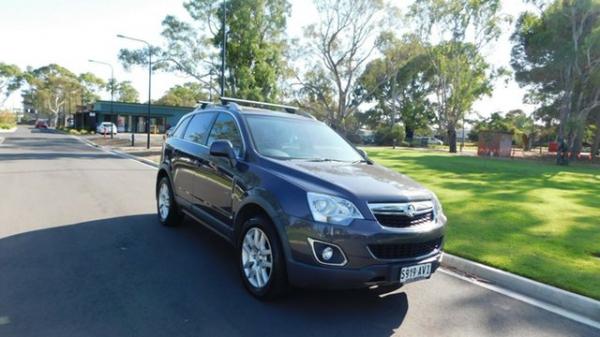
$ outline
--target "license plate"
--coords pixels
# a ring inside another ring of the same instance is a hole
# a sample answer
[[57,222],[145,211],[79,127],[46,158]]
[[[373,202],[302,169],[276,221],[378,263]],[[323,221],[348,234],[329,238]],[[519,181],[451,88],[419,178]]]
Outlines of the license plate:
[[421,279],[428,278],[431,274],[431,263],[422,264],[411,266],[401,268],[400,279],[400,283],[406,283]]

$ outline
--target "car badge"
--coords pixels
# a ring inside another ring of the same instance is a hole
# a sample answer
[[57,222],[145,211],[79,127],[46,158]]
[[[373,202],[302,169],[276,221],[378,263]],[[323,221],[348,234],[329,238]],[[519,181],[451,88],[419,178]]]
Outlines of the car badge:
[[407,208],[406,215],[410,217],[414,217],[416,212],[416,209],[414,205],[413,204],[409,204]]

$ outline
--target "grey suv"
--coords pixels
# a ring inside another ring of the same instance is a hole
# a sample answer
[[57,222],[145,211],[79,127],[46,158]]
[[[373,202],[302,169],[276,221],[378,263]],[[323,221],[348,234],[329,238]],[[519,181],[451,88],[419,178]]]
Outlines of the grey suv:
[[412,281],[429,278],[440,264],[446,218],[435,195],[409,178],[372,162],[363,151],[357,149],[325,124],[291,107],[224,98],[221,104],[205,104],[182,118],[169,132],[163,149],[156,187],[158,216],[162,225],[173,226],[179,224],[184,214],[200,222],[230,242],[237,253],[241,279],[250,293],[259,298],[273,298],[283,293],[289,286],[330,288],[397,287]]

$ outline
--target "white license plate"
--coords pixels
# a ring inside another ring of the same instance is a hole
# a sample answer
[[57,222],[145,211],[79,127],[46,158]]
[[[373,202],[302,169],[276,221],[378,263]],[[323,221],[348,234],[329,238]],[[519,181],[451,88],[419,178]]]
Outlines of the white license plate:
[[426,278],[431,275],[431,262],[426,264],[422,264],[411,266],[401,268],[400,277],[400,283],[406,283],[417,280]]

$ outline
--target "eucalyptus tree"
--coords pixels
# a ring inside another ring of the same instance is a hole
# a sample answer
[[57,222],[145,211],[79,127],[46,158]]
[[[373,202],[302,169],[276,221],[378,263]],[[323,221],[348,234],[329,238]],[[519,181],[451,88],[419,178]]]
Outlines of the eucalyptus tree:
[[225,44],[225,94],[242,98],[259,100],[274,101],[279,97],[280,91],[278,84],[285,75],[285,60],[283,56],[286,46],[285,31],[291,6],[287,0],[226,0],[217,3],[212,0],[190,0],[183,3],[189,17],[184,20],[168,14],[162,22],[164,45],[135,50],[123,49],[119,52],[119,57],[125,66],[138,65],[147,65],[148,54],[152,53],[153,59],[157,60],[153,65],[154,70],[176,71],[191,77],[206,88],[212,88],[212,77],[221,76],[221,49]]
[[394,125],[400,121],[404,124],[406,137],[412,139],[416,130],[428,128],[435,117],[432,105],[428,97],[432,94],[430,82],[433,69],[426,54],[424,45],[413,35],[407,35],[399,39],[391,33],[384,33],[378,39],[378,47],[382,56],[369,62],[359,79],[359,86],[357,96],[366,98],[366,102],[375,103],[372,108],[363,113],[363,120],[372,127],[375,128],[383,124]]
[[208,96],[199,83],[195,82],[188,82],[181,85],[176,85],[168,89],[166,93],[154,103],[158,104],[176,106],[184,106],[191,107],[196,106],[198,101],[202,100],[206,100]]
[[504,74],[503,69],[492,69],[482,55],[482,50],[500,36],[502,23],[509,19],[501,14],[500,0],[415,0],[410,9],[408,18],[415,23],[415,28],[423,43],[428,46],[427,51],[434,74],[431,84],[434,92],[434,102],[437,108],[438,122],[446,130],[450,152],[456,152],[456,128],[460,121],[471,109],[474,102],[482,96],[491,94],[494,77]]
[[[355,93],[359,86],[358,79],[376,48],[375,40],[381,27],[389,26],[388,21],[390,10],[382,0],[315,0],[314,3],[319,16],[318,22],[305,27],[304,34],[308,46],[302,46],[306,51],[302,59],[302,68],[307,69],[303,72],[297,71],[296,76],[304,93],[320,101],[323,106],[327,109],[324,115],[326,121],[335,129],[345,133],[352,116],[368,95],[356,96]],[[322,95],[320,91],[327,91],[329,95]]]
[[139,92],[133,86],[130,81],[123,81],[115,84],[115,91],[117,95],[117,100],[121,102],[132,103],[139,103]]
[[22,72],[18,66],[11,64],[4,63],[0,62],[0,103],[4,103],[6,100],[12,93],[20,88],[22,84]]
[[550,111],[545,107],[556,106],[556,116],[552,110],[551,115],[559,120],[558,140],[567,142],[572,153],[580,153],[584,132],[591,113],[600,106],[600,0],[557,0],[552,2],[540,1],[534,2],[540,7],[538,12],[525,12],[519,18],[516,30],[512,38],[514,45],[512,53],[512,64],[518,82],[531,90],[532,101],[541,105],[540,111]]
[[49,64],[49,65],[34,69],[29,69],[22,75],[28,87],[23,91],[24,100],[28,102],[32,105],[39,111],[48,115],[54,125],[57,125],[59,114],[64,114],[66,105],[69,99],[75,97],[81,97],[81,87],[77,75],[62,66],[55,64]]

